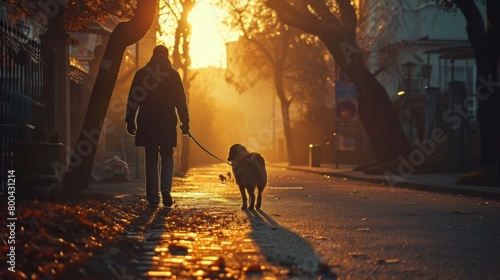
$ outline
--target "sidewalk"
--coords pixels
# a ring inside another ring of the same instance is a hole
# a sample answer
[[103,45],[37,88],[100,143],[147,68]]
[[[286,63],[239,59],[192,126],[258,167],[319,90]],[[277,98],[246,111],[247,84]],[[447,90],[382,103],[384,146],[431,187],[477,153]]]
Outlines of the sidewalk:
[[[295,208],[293,196],[305,197],[308,193],[286,190],[268,189],[264,211],[240,211],[241,200],[238,188],[233,182],[221,182],[218,174],[225,174],[229,167],[223,163],[210,166],[193,168],[185,178],[174,178],[174,208],[147,208],[144,193],[144,179],[136,178],[129,182],[111,183],[92,183],[86,191],[74,193],[72,203],[30,202],[18,206],[17,227],[23,229],[16,232],[16,275],[4,270],[0,272],[0,279],[22,279],[42,277],[52,270],[53,279],[173,279],[175,275],[180,279],[320,279],[359,278],[351,275],[379,278],[383,275],[424,275],[427,269],[413,269],[426,261],[424,252],[416,258],[412,252],[407,263],[398,255],[398,259],[376,252],[368,256],[365,252],[367,247],[383,248],[378,234],[384,227],[375,228],[366,223],[378,223],[374,217],[367,218],[365,210],[354,216],[333,218],[322,222],[317,221],[329,216]],[[500,196],[498,189],[486,187],[456,186],[452,184],[459,174],[428,174],[411,176],[395,187],[410,187],[445,192],[467,192],[490,198]],[[474,208],[465,207],[459,211],[437,213],[447,217],[444,224],[441,216],[434,218],[438,227],[445,226],[447,232],[454,228],[476,231],[478,216],[497,217],[497,205],[478,206],[489,210],[484,213],[474,206],[478,204],[473,201]],[[290,166],[283,163],[270,166],[357,180],[374,182],[385,189],[387,184],[383,176],[367,176],[360,172],[352,172],[352,166],[336,167],[324,164],[320,167]],[[341,190],[337,199],[345,205],[352,205],[351,199],[359,195]],[[305,185],[324,180],[304,173],[292,175],[301,178],[299,183]],[[276,186],[287,186],[290,178],[272,177]],[[413,215],[413,209],[409,209],[411,216],[400,212],[397,217],[420,219],[428,216]],[[5,243],[0,252],[6,256],[10,248]],[[339,181],[342,185],[356,187],[354,183]],[[310,219],[307,230],[303,225],[306,218]],[[300,217],[295,216],[296,212],[306,213]],[[7,228],[7,219],[0,226]],[[306,199],[315,199],[320,196],[311,196]],[[340,204],[328,204],[338,208]]]
[[360,171],[352,171],[355,165],[340,165],[338,169],[334,164],[323,164],[319,167],[303,166],[290,166],[285,163],[270,164],[271,165],[287,169],[315,173],[323,175],[350,179],[351,180],[364,181],[391,186],[416,189],[425,191],[449,193],[464,195],[476,196],[493,199],[500,199],[500,188],[485,186],[480,186],[458,185],[454,183],[461,175],[456,173],[415,174],[403,177],[400,175],[394,184],[389,183],[388,178],[382,175],[367,175]]
[[[274,222],[272,213],[268,215],[262,211],[246,212],[239,209],[241,203],[239,190],[234,183],[222,183],[218,176],[227,172],[227,165],[214,165],[202,168],[192,168],[185,178],[174,177],[174,191],[173,196],[175,203],[173,207],[145,208],[138,217],[125,227],[124,231],[111,242],[100,252],[96,253],[90,258],[76,271],[69,271],[65,276],[80,279],[175,279],[221,279],[311,279],[312,275],[326,279],[336,279],[333,268],[319,262],[312,253],[311,245],[300,236]],[[123,183],[93,183],[83,192],[87,195],[115,196],[114,201],[125,199],[124,204],[142,203],[138,207],[144,204],[144,179],[135,179],[129,182]]]

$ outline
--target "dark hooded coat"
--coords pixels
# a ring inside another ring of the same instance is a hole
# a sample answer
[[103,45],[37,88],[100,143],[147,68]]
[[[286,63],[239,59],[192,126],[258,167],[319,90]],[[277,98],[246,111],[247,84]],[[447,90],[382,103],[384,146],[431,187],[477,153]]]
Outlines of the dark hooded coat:
[[151,59],[146,66],[138,70],[135,75],[132,83],[128,98],[125,122],[130,123],[136,121],[137,129],[135,139],[135,146],[154,146],[177,147],[177,131],[178,115],[182,125],[189,126],[189,116],[186,101],[186,97],[181,79],[179,73],[173,68],[167,56],[157,55],[153,55]]

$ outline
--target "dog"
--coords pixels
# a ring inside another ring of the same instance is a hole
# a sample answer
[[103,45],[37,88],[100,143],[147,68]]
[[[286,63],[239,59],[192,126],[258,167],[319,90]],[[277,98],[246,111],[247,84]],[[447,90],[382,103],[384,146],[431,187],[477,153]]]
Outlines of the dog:
[[221,173],[219,176],[219,180],[220,179],[222,184],[228,179],[223,175]]
[[[241,210],[247,210],[260,209],[262,204],[262,194],[267,183],[267,172],[265,166],[265,160],[259,153],[253,152],[249,152],[242,144],[233,144],[229,150],[228,161],[231,162],[233,174],[240,191],[242,199],[242,203]],[[256,202],[254,192],[256,187],[258,191]],[[250,205],[247,204],[247,197],[246,193],[248,193]]]

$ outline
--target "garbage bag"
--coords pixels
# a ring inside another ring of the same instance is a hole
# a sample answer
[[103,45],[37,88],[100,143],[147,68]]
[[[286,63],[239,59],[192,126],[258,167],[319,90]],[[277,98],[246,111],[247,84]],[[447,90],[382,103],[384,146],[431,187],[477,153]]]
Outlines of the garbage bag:
[[127,162],[124,161],[117,156],[113,156],[113,157],[102,162],[96,162],[93,166],[91,175],[94,180],[98,182],[110,182],[110,181],[114,182],[119,181],[119,182],[126,181],[131,181],[130,171]]

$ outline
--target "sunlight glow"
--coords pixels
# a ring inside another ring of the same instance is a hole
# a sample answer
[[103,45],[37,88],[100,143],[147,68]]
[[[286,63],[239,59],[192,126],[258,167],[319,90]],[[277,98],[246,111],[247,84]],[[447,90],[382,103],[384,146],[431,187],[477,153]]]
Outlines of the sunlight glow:
[[192,27],[192,32],[190,44],[190,48],[192,68],[202,68],[212,66],[222,68],[226,68],[226,47],[224,42],[222,26],[223,12],[219,9],[210,4],[210,0],[203,0],[194,7],[189,16],[188,20]]

